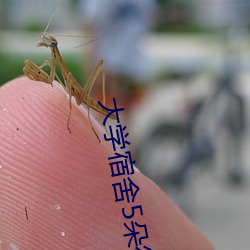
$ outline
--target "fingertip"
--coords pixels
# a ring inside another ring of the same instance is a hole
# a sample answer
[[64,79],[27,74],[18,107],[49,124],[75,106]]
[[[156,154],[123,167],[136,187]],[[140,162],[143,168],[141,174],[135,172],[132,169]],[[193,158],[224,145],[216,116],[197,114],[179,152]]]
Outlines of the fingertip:
[[[106,188],[103,176],[107,169],[102,167],[105,151],[92,132],[87,116],[86,110],[73,105],[70,123],[71,133],[67,130],[67,120],[69,112],[69,100],[64,90],[59,84],[55,83],[51,86],[40,82],[32,81],[25,77],[21,77],[6,84],[0,90],[0,111],[1,115],[0,144],[0,178],[1,188],[0,209],[2,213],[0,228],[0,239],[4,245],[14,244],[23,249],[57,249],[57,245],[64,249],[74,249],[83,245],[86,239],[80,235],[89,230],[86,222],[88,215],[96,205],[91,193],[96,192],[103,186],[103,193]],[[98,133],[103,133],[100,126],[93,121]],[[98,180],[98,187],[95,181]],[[91,237],[88,241],[91,244]]]
[[122,249],[127,247],[128,241],[123,235],[127,232],[123,225],[125,221],[121,211],[125,207],[126,211],[131,211],[131,205],[142,205],[144,214],[138,221],[141,225],[146,223],[149,231],[148,245],[154,249],[213,249],[205,238],[193,225],[172,203],[157,186],[137,171],[131,178],[140,188],[135,204],[115,202],[114,190],[112,184],[121,182],[124,176],[112,178],[108,158],[114,155],[111,145],[102,139],[104,132],[100,126],[92,119],[93,124],[102,141],[99,143],[91,129],[86,110],[73,104],[70,122],[71,134],[67,128],[67,122],[69,111],[69,100],[63,88],[57,82],[53,86],[40,82],[32,81],[25,77],[21,77],[10,82],[0,89],[0,110],[1,114],[0,137],[0,181],[1,185],[0,196],[0,241],[7,250],[11,246],[22,249]]

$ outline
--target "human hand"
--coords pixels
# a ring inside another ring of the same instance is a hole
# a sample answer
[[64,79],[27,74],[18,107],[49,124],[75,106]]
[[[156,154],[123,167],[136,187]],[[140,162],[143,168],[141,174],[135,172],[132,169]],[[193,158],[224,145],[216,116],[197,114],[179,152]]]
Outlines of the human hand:
[[[69,101],[63,89],[55,82],[52,87],[43,83],[32,81],[25,77],[21,77],[12,81],[0,88],[0,243],[0,249],[26,250],[41,249],[87,249],[91,250],[106,249],[128,249],[129,238],[122,235],[130,233],[124,226],[125,221],[129,226],[131,220],[123,217],[122,208],[124,207],[127,214],[131,213],[131,207],[141,205],[143,210],[142,217],[136,209],[133,220],[142,225],[146,224],[148,232],[148,238],[142,240],[142,246],[138,245],[138,249],[144,249],[143,245],[155,250],[177,249],[206,250],[213,248],[203,235],[173,204],[169,199],[154,183],[137,171],[130,177],[140,189],[136,196],[134,203],[128,203],[124,201],[116,202],[112,184],[122,181],[123,176],[111,177],[111,173],[108,158],[114,155],[112,147],[102,136],[104,132],[100,126],[93,120],[93,124],[102,141],[98,142],[90,127],[85,108],[73,105],[70,126],[72,133],[68,132],[66,125],[69,111]],[[132,240],[131,249],[136,248]]]

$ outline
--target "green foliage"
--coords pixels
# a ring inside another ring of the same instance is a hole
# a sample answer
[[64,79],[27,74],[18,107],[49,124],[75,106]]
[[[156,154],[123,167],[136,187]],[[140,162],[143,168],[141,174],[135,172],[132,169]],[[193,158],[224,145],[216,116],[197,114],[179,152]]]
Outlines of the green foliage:
[[[0,53],[0,60],[1,64],[0,71],[0,86],[9,81],[13,79],[22,75],[23,75],[23,71],[22,70],[24,66],[24,61],[26,58],[30,58],[40,66],[45,59],[46,58],[41,58],[30,56],[23,58],[23,56],[9,55],[3,54],[5,53]],[[82,83],[85,78],[85,69],[83,61],[79,58],[77,58],[73,57],[69,55],[64,57],[65,62],[67,66],[79,83]],[[50,71],[47,67],[46,72]]]
[[8,56],[4,54],[1,53],[0,56],[0,60],[1,64],[0,69],[0,85],[2,85],[7,82],[21,75],[22,75],[23,61],[19,60],[16,60],[16,58],[12,56]]
[[35,32],[42,32],[40,31],[44,29],[44,24],[41,23],[41,22],[34,20],[33,21],[27,22],[25,26],[21,28],[23,29],[22,30],[26,31]]

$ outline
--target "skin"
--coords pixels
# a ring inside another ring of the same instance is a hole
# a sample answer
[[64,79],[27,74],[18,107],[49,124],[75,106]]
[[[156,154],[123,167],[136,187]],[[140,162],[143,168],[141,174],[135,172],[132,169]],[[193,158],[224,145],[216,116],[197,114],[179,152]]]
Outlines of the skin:
[[[93,120],[93,124],[102,141],[98,142],[90,127],[85,109],[74,104],[70,123],[72,134],[68,132],[66,125],[69,110],[68,103],[68,98],[63,89],[55,81],[52,87],[43,83],[32,81],[25,77],[21,77],[10,82],[0,88],[0,236],[0,249],[82,249],[95,250],[112,249],[126,249],[130,238],[122,235],[130,232],[123,225],[124,221],[131,227],[131,220],[135,221],[142,225],[146,224],[148,231],[149,239],[142,239],[142,245],[137,245],[142,250],[144,245],[155,250],[175,249],[208,250],[213,248],[205,237],[175,206],[159,187],[139,172],[129,176],[140,189],[137,194],[134,203],[125,201],[116,202],[112,184],[122,181],[126,176],[111,177],[111,173],[108,158],[115,155],[111,144],[103,139],[104,130]],[[125,206],[125,213],[130,215],[132,206],[142,205],[143,215],[139,215],[139,209],[135,210],[134,218],[130,220],[123,217],[122,210]],[[133,242],[130,249],[136,249]],[[145,235],[141,230],[140,238]]]

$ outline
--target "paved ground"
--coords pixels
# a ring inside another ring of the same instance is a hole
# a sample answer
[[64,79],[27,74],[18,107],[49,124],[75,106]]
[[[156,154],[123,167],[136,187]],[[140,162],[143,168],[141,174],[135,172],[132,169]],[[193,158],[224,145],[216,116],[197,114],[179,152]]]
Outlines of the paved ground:
[[250,186],[249,184],[244,187],[235,189],[211,181],[210,183],[207,183],[209,190],[200,183],[200,187],[196,189],[196,195],[199,197],[195,199],[195,207],[191,218],[194,222],[206,235],[210,240],[216,249],[221,250],[245,250],[250,249],[250,240],[249,236],[250,228],[250,217],[249,213],[250,209]]

